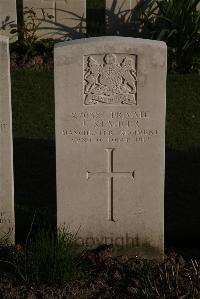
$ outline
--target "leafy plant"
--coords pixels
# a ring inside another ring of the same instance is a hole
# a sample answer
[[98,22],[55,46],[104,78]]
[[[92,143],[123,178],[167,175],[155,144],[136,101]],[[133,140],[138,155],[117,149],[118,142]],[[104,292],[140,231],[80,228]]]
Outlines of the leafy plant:
[[151,9],[149,15],[146,15],[146,23],[151,33],[151,38],[153,39],[162,40],[166,42],[168,47],[169,59],[168,63],[169,65],[169,69],[181,72],[188,72],[197,68],[198,59],[200,51],[200,14],[197,10],[197,5],[200,0],[156,0],[150,2]]
[[37,32],[42,23],[47,20],[52,20],[53,16],[48,14],[44,9],[41,9],[42,15],[40,19],[35,10],[32,8],[25,7],[24,14],[24,21],[18,24],[17,28],[11,30],[11,34],[18,33],[19,38],[14,44],[13,42],[10,46],[12,62],[14,60],[16,65],[22,67],[28,63],[29,68],[33,65],[38,64],[38,66],[42,65],[45,61],[53,60],[53,48],[55,42],[51,39],[38,40]]
[[75,237],[63,228],[56,233],[51,230],[47,231],[43,230],[39,231],[37,235],[33,238],[31,238],[26,247],[25,263],[26,271],[26,275],[27,279],[39,283],[43,282],[54,283],[63,283],[70,280],[75,277],[77,268],[76,263],[77,253],[75,241]]
[[18,28],[10,32],[12,33],[16,33],[16,31],[18,32],[20,37],[22,37],[23,40],[30,45],[34,43],[38,38],[37,36],[37,32],[41,25],[44,21],[53,19],[55,17],[54,16],[49,14],[43,9],[41,9],[41,11],[42,17],[38,17],[38,16],[34,8],[25,7],[24,10],[24,22],[18,26]]
[[47,230],[42,229],[32,237],[29,234],[24,247],[20,246],[13,247],[12,254],[9,254],[9,259],[1,259],[0,263],[8,266],[14,270],[18,276],[23,282],[28,283],[28,282],[40,284],[44,283],[53,284],[64,284],[77,276],[78,260],[78,255],[77,246],[75,241],[75,237],[64,228],[63,228],[56,232],[51,229]]
[[114,0],[111,9],[106,12],[108,21],[107,27],[111,35],[118,35],[138,37],[152,39],[162,40],[166,42],[168,47],[168,63],[169,71],[174,71],[183,73],[200,70],[200,14],[197,10],[197,5],[200,1],[196,0],[147,0],[138,2],[134,9],[128,10],[123,9],[124,1],[120,7],[116,6],[118,1]]
[[126,8],[126,0],[122,1],[120,6],[118,5],[118,1],[114,0],[110,9],[106,11],[107,29],[110,35],[115,35],[130,36],[144,38],[149,38],[148,22],[151,19],[154,7],[154,0],[137,1],[137,5],[131,10]]

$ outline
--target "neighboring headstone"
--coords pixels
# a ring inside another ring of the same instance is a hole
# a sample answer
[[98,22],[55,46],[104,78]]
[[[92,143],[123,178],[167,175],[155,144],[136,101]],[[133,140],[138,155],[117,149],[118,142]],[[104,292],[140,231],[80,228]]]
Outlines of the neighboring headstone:
[[107,34],[115,34],[119,33],[120,34],[123,30],[125,31],[130,24],[131,20],[131,15],[132,11],[136,6],[138,4],[139,0],[106,0],[106,30]]
[[23,5],[24,5],[24,18],[28,23],[28,15],[26,12],[28,11],[27,6],[30,10],[32,7],[36,14],[36,24],[40,23],[39,27],[36,34],[39,38],[43,38],[66,39],[72,39],[81,38],[85,36],[86,30],[86,0],[24,0]]
[[56,145],[57,167],[57,211],[58,227],[65,225],[78,232],[79,242],[85,245],[92,245],[100,243],[111,243],[125,247],[133,247],[131,252],[137,255],[150,258],[162,258],[164,249],[164,170],[165,148],[165,116],[166,72],[166,45],[162,42],[122,37],[102,37],[74,41],[57,44],[55,50],[55,93],[56,115]]
[[9,37],[10,38],[10,42],[12,42],[16,41],[17,38],[17,34],[10,34],[10,31],[17,28],[17,17],[16,4],[16,0],[0,0],[0,35],[4,35]]
[[12,136],[12,124],[11,101],[11,90],[10,73],[9,50],[9,38],[0,35],[0,243],[7,241],[13,243],[14,241],[14,194],[13,171],[13,159]]

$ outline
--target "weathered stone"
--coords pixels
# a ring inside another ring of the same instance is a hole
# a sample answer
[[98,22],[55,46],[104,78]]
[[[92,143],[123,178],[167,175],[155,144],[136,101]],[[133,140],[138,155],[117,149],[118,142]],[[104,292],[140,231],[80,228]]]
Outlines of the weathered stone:
[[11,105],[11,89],[10,74],[9,51],[9,38],[0,35],[0,242],[7,241],[13,243],[14,241],[14,195],[13,172],[13,160],[12,137],[12,128]]
[[[74,39],[84,37],[86,30],[86,0],[24,0],[24,12],[28,11],[27,6],[30,10],[32,7],[35,13],[36,11],[36,24],[40,24],[36,33],[37,37],[42,38],[67,39]],[[24,18],[28,23],[28,15],[29,14],[25,13]]]
[[11,34],[10,31],[17,28],[17,17],[16,4],[16,0],[1,0],[0,3],[0,34],[3,35],[7,36],[10,38],[10,42],[12,42],[16,41],[17,37],[17,34]]
[[58,44],[55,49],[55,86],[56,122],[57,180],[57,208],[58,226],[67,225],[73,230],[78,232],[79,242],[88,245],[103,243],[111,243],[131,249],[132,254],[150,258],[162,258],[164,249],[164,173],[165,131],[166,44],[162,42],[121,37],[103,37],[62,43]]

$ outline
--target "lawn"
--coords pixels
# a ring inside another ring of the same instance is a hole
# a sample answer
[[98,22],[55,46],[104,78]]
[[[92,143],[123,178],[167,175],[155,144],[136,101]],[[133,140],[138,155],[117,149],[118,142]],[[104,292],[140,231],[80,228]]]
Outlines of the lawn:
[[[17,239],[24,239],[27,233],[35,211],[39,218],[49,223],[55,223],[56,207],[56,176],[55,163],[54,96],[53,72],[37,72],[20,70],[12,73],[12,96],[13,118],[14,152],[15,180],[16,224]],[[166,176],[165,199],[165,226],[166,246],[187,247],[197,247],[200,234],[200,219],[199,215],[200,205],[200,178],[199,174],[200,164],[200,94],[199,90],[200,82],[200,76],[192,74],[188,75],[169,75],[167,82],[167,107],[166,130]]]
[[[15,139],[25,138],[26,139],[39,139],[51,141],[54,140],[54,89],[53,72],[35,72],[27,70],[20,70],[12,73],[12,96],[13,118],[13,134]],[[200,93],[199,89],[200,83],[200,75],[188,74],[190,75],[169,75],[167,81],[167,105],[166,136],[166,142],[167,148],[185,151],[200,147]]]

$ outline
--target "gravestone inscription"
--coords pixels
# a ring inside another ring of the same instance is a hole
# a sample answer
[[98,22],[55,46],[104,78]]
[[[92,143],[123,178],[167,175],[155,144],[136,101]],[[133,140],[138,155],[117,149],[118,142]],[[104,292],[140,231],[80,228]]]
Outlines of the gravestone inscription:
[[74,39],[84,37],[86,32],[86,0],[24,0],[23,4],[24,6],[25,17],[25,21],[29,22],[28,18],[29,14],[25,12],[32,8],[36,14],[36,23],[39,24],[38,29],[36,33],[37,37],[42,38],[46,38],[63,39],[61,40],[70,39]]
[[162,258],[164,242],[164,178],[165,102],[166,66],[166,45],[162,42],[121,37],[102,37],[57,44],[55,48],[55,91],[56,113],[56,145],[57,167],[57,208],[58,226],[69,225],[74,231],[78,230],[79,242],[85,245],[93,245],[101,243],[111,243],[132,249],[135,255],[152,258]]
[[13,243],[14,241],[14,195],[13,172],[13,160],[12,137],[12,131],[11,108],[11,91],[10,74],[9,51],[9,38],[0,35],[0,241],[7,241]]
[[17,25],[17,15],[16,4],[16,0],[1,0],[0,3],[0,34],[3,35],[7,36],[10,38],[10,42],[15,42],[17,38],[17,34],[11,34],[10,31],[17,28],[16,23]]

